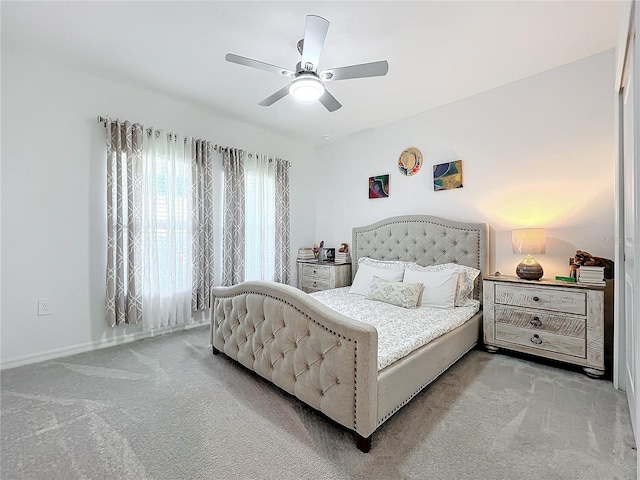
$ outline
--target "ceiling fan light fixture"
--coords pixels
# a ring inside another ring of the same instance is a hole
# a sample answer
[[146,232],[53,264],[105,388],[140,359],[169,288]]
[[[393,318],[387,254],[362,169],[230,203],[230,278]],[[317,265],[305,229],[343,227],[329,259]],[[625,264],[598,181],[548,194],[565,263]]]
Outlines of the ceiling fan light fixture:
[[317,15],[307,15],[306,20],[304,38],[297,43],[297,48],[302,58],[292,70],[249,58],[229,53],[225,56],[225,60],[232,63],[277,74],[292,79],[290,84],[284,86],[257,104],[261,106],[270,106],[290,94],[298,101],[307,102],[319,101],[329,112],[334,112],[342,107],[341,103],[326,89],[323,82],[340,80],[383,76],[387,74],[389,67],[387,60],[360,64],[355,64],[318,72],[318,67],[329,26],[329,21]]
[[289,87],[289,93],[298,100],[310,102],[318,99],[325,93],[325,88],[322,81],[314,75],[301,75],[292,81]]

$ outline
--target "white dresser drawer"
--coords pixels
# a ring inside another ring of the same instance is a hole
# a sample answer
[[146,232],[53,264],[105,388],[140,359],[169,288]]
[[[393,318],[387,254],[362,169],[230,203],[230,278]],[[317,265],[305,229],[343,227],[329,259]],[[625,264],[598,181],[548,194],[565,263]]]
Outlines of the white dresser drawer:
[[524,286],[502,284],[495,284],[495,303],[505,305],[549,310],[580,315],[586,315],[586,293],[581,290],[574,290],[558,288],[542,288],[544,287],[532,288]]
[[586,374],[593,377],[601,377],[605,374],[604,337],[604,310],[605,288],[600,286],[572,284],[546,279],[530,281],[515,277],[498,275],[484,277],[483,282],[483,340],[488,352],[497,352],[501,349],[511,350],[581,366]]
[[298,288],[308,293],[347,286],[351,284],[351,264],[346,264],[324,263],[298,261]]
[[506,324],[496,324],[496,340],[504,342],[556,353],[582,358],[586,358],[586,342],[584,337],[574,337],[550,333],[538,330],[538,331],[516,327]]
[[322,265],[304,264],[302,267],[302,277],[313,277],[316,279],[329,281],[331,277],[331,266]]
[[512,307],[500,306],[495,306],[495,320],[496,324],[506,324],[511,326],[561,335],[576,337],[585,338],[586,321],[586,317],[582,316],[568,315],[550,312],[531,310],[526,310]]
[[302,282],[301,286],[304,291],[311,290],[324,290],[332,288],[332,286],[328,280],[323,280],[316,277],[302,277]]

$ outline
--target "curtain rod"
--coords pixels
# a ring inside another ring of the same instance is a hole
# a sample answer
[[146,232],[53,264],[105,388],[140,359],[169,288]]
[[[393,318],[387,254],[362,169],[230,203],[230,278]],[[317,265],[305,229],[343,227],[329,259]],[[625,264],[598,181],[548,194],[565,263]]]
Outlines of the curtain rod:
[[[97,117],[97,122],[102,124],[105,128],[107,123],[108,122],[112,120],[108,117],[103,117],[99,115]],[[217,152],[222,153],[224,151],[228,151],[228,150],[233,147],[224,147],[221,145],[214,144],[214,150],[219,151]],[[149,128],[148,127],[147,131],[150,135],[153,131],[153,129]],[[171,133],[167,133],[167,136],[172,136],[173,134]],[[184,138],[184,142],[186,143],[187,139],[188,138]]]

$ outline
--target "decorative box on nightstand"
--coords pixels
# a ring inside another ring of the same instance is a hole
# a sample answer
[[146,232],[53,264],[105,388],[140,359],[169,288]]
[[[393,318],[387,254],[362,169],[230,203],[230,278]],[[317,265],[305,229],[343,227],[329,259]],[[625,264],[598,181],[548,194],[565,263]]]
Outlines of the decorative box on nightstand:
[[336,264],[332,262],[304,261],[298,261],[298,288],[308,293],[351,285],[351,264]]
[[490,353],[502,348],[562,361],[582,366],[586,374],[593,377],[600,377],[605,373],[604,360],[604,287],[548,280],[531,281],[509,276],[489,276],[483,280],[483,316],[484,342]]

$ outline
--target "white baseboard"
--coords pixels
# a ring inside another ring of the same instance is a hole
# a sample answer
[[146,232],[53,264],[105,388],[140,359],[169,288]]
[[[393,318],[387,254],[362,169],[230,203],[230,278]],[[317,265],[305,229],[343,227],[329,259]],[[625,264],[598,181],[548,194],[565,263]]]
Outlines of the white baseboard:
[[151,331],[143,331],[119,336],[115,338],[106,339],[69,346],[14,358],[0,363],[0,370],[4,370],[58,358],[70,356],[76,354],[120,345],[160,335],[187,330],[208,325],[208,321],[194,322],[187,325],[182,325],[162,328]]

